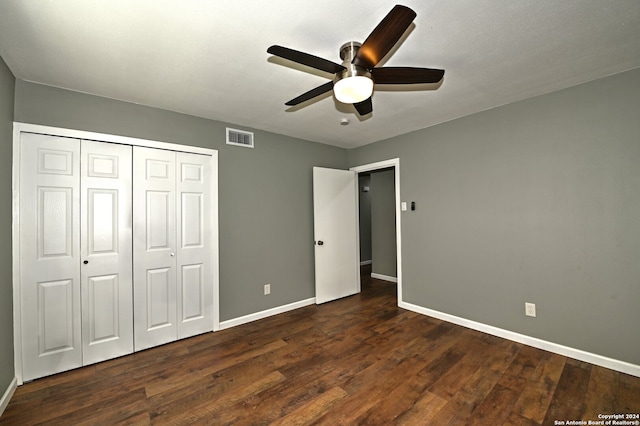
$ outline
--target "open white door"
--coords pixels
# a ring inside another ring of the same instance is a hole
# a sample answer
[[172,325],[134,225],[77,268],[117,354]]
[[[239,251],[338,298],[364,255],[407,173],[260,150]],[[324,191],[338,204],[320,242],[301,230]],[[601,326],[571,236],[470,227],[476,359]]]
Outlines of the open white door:
[[357,207],[357,176],[355,172],[350,171],[313,167],[314,223],[315,255],[315,277],[316,299],[317,304],[323,303],[358,293],[360,289],[360,282]]

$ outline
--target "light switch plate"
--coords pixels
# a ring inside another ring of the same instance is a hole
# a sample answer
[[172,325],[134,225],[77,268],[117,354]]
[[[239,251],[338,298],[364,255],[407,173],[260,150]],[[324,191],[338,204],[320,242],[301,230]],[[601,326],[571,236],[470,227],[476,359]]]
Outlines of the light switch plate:
[[405,202],[401,202],[401,210],[403,211],[407,211],[407,203]]

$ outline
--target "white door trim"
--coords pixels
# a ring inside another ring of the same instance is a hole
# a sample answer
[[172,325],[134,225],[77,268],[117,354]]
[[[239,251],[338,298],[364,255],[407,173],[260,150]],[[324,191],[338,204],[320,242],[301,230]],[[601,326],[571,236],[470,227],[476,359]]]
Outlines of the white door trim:
[[[395,207],[396,229],[397,284],[397,292],[398,306],[404,302],[402,296],[402,264],[401,223],[400,179],[400,163],[399,158],[386,160],[350,168],[350,170],[359,173],[378,170],[391,167],[394,167],[395,193]],[[358,218],[358,227],[359,225],[359,216]]]
[[19,385],[23,384],[22,369],[21,311],[20,304],[21,299],[19,281],[20,283],[20,199],[19,195],[20,183],[20,147],[21,133],[35,133],[95,141],[115,143],[206,155],[210,157],[211,173],[211,199],[210,211],[212,246],[212,275],[214,300],[213,331],[220,330],[219,309],[219,239],[218,216],[218,150],[122,136],[93,132],[24,123],[14,121],[13,128],[12,192],[12,259],[14,343],[14,361],[15,375]]

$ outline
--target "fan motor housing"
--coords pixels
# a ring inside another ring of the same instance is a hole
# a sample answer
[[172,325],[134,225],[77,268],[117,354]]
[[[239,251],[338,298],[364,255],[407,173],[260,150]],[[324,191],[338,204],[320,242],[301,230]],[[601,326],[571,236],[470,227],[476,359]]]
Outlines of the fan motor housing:
[[340,48],[340,58],[343,60],[342,65],[346,69],[336,74],[335,83],[347,77],[362,76],[371,79],[371,73],[366,68],[352,64],[354,58],[362,44],[358,42],[353,41],[343,44]]

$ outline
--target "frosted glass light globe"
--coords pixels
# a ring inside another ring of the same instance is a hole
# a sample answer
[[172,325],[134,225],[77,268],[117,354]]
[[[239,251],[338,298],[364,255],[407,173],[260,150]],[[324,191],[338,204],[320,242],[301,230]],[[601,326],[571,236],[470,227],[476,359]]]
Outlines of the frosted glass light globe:
[[365,76],[352,76],[341,79],[334,84],[334,93],[337,100],[343,103],[352,104],[361,102],[369,98],[373,91],[373,80]]

